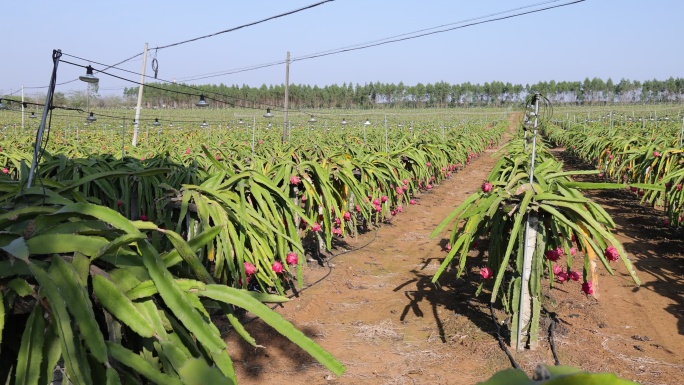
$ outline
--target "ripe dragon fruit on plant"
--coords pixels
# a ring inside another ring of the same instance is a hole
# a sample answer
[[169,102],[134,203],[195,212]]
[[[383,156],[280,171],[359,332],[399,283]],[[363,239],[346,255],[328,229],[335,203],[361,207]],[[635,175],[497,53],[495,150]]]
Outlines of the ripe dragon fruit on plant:
[[490,192],[492,189],[492,184],[488,182],[484,182],[482,186],[482,191],[486,193]]
[[611,261],[617,261],[619,256],[619,254],[617,250],[614,246],[608,246],[605,251],[605,255],[608,260]]
[[272,265],[272,270],[277,274],[282,273],[283,269],[283,266],[281,262],[277,261],[274,261]]
[[483,279],[489,279],[493,277],[493,271],[491,268],[487,267],[482,267],[480,270],[480,275],[481,275]]
[[244,266],[245,274],[248,275],[252,275],[256,273],[256,266],[249,262],[244,262]]
[[287,256],[286,257],[286,263],[289,265],[297,265],[298,263],[298,256],[296,253],[292,252],[288,252]]

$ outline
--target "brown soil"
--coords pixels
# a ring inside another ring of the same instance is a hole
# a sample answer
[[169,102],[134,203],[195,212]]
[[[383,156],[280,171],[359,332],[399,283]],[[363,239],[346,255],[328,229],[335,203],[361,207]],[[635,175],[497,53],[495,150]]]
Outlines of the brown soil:
[[[494,150],[490,150],[429,193],[421,195],[416,206],[409,206],[388,224],[352,239],[332,252],[331,269],[313,262],[305,272],[305,283],[326,278],[276,310],[342,362],[348,370],[338,379],[305,353],[258,319],[245,327],[263,347],[255,348],[245,343],[233,332],[226,335],[240,384],[474,384],[511,365],[495,338],[495,327],[489,315],[488,296],[473,297],[481,278],[477,272],[487,254],[484,241],[472,255],[471,269],[458,281],[450,271],[443,275],[441,288],[431,284],[432,277],[445,254],[446,233],[432,240],[429,235],[440,221],[467,196],[481,186],[495,162]],[[623,267],[617,267],[615,277],[604,273],[600,282],[599,300],[582,295],[577,282],[558,285],[548,292],[546,308],[557,313],[560,320],[554,336],[561,364],[576,366],[588,371],[610,371],[644,384],[679,384],[684,376],[684,329],[681,234],[661,226],[663,215],[639,204],[635,196],[621,192],[589,194],[606,208],[618,224],[617,234],[635,265],[642,282],[641,287],[635,287]],[[512,352],[516,361],[530,374],[539,363],[554,364],[546,333],[542,337],[538,351]],[[551,323],[545,318],[541,325],[547,326]],[[568,164],[570,168],[582,165]]]

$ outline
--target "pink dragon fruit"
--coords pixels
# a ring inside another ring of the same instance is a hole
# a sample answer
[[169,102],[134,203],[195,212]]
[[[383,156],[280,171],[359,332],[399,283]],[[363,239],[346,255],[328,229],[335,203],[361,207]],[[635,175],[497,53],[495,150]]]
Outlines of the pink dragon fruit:
[[487,193],[491,191],[493,186],[492,185],[492,184],[488,182],[484,182],[482,186],[482,188],[483,192]]
[[288,252],[288,253],[286,257],[286,263],[290,265],[297,265],[298,263],[298,255],[294,252]]
[[618,251],[617,250],[614,246],[608,246],[606,249],[604,254],[609,261],[615,261],[618,259],[619,255]]
[[271,265],[273,271],[277,274],[282,273],[283,269],[283,266],[281,262],[277,261],[275,261],[274,263],[273,261],[272,267]]

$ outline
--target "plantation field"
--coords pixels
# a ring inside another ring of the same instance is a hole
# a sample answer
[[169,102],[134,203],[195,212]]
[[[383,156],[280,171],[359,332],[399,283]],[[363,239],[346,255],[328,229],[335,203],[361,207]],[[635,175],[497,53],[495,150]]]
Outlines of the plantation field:
[[[234,332],[227,335],[245,384],[292,382],[320,384],[472,384],[490,377],[495,372],[511,366],[496,340],[496,330],[490,316],[486,296],[473,297],[481,278],[478,271],[487,255],[487,244],[481,244],[468,254],[473,258],[463,279],[436,287],[430,282],[446,252],[446,235],[431,240],[428,236],[446,214],[469,194],[480,189],[494,163],[494,150],[488,150],[468,167],[442,183],[431,192],[419,195],[416,204],[378,230],[350,240],[331,251],[333,269],[311,262],[304,279],[309,282],[324,280],[278,311],[347,363],[348,372],[338,380],[258,321],[248,324],[248,330],[268,342],[263,349],[255,349],[241,342]],[[663,213],[640,204],[632,193],[611,191],[589,194],[606,208],[618,224],[615,232],[635,265],[643,285],[636,289],[624,268],[616,268],[616,276],[600,274],[600,298],[583,296],[578,282],[566,282],[543,292],[560,321],[554,333],[560,364],[577,366],[588,371],[610,371],[643,384],[677,384],[684,370],[684,322],[682,316],[682,241],[679,232],[662,226]],[[539,363],[554,364],[547,333],[550,322],[544,322],[539,350],[511,354],[529,374]],[[566,163],[566,169],[587,168],[566,155],[562,147],[552,151]],[[497,307],[496,315],[501,322],[507,316]]]
[[[554,364],[553,346],[561,363],[590,371],[608,371],[644,384],[675,384],[684,371],[684,331],[680,224],[684,222],[684,152],[680,147],[682,119],[678,106],[558,108],[537,139],[537,180],[526,180],[531,140],[523,141],[522,114],[508,110],[396,110],[291,112],[289,133],[283,134],[283,115],[267,118],[258,110],[143,110],[135,147],[130,110],[94,110],[95,121],[86,124],[82,113],[54,110],[35,176],[31,167],[37,119],[26,118],[23,130],[18,110],[0,111],[0,249],[2,359],[17,365],[0,367],[0,378],[31,376],[30,358],[42,364],[32,370],[44,378],[64,351],[66,372],[83,382],[137,383],[144,377],[155,382],[187,383],[193,374],[247,384],[293,383],[368,384],[474,384],[512,365],[497,342],[497,328],[508,345],[516,323],[516,287],[521,283],[523,216],[540,217],[531,290],[535,300],[528,342],[539,347],[519,353],[509,344],[513,359],[529,374],[539,363]],[[490,300],[499,326],[491,319]]]

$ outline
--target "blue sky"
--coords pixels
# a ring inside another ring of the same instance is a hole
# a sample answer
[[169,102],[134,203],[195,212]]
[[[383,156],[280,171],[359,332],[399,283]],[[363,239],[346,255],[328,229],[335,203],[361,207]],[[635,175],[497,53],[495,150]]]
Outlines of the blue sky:
[[[290,83],[318,85],[377,82],[432,83],[441,81],[482,83],[494,80],[524,84],[552,80],[582,80],[586,77],[644,80],[683,76],[681,40],[683,34],[684,0],[588,0],[581,3],[539,13],[368,49],[291,63]],[[52,68],[51,55],[53,49],[101,63],[112,64],[142,51],[145,42],[154,47],[212,33],[312,4],[319,0],[202,1],[72,1],[27,0],[4,2],[0,18],[3,32],[0,68],[0,95],[28,86],[43,86],[48,83]],[[168,80],[179,79],[284,60],[287,50],[295,57],[469,19],[538,3],[544,0],[336,0],[296,14],[237,31],[158,51],[159,77]],[[284,83],[284,64],[272,67],[203,80],[197,83],[218,83],[256,86]],[[102,75],[100,84],[101,94],[120,94],[123,87],[136,85]],[[62,63],[59,67],[58,82],[74,79],[84,71],[80,68]],[[140,73],[142,62],[140,58],[122,65],[126,69]],[[76,82],[58,87],[58,91],[86,89],[84,83]],[[118,73],[138,82],[138,75]],[[561,4],[570,0],[563,0],[546,5]]]

